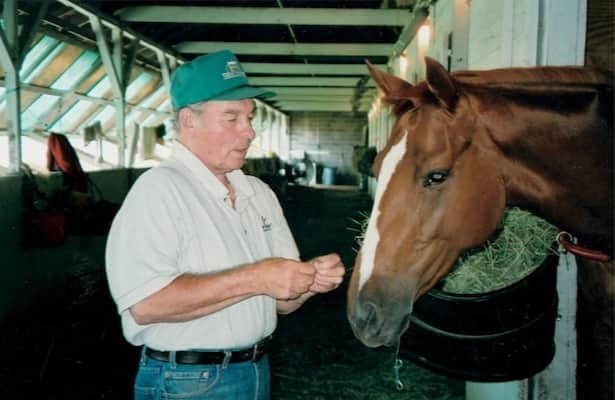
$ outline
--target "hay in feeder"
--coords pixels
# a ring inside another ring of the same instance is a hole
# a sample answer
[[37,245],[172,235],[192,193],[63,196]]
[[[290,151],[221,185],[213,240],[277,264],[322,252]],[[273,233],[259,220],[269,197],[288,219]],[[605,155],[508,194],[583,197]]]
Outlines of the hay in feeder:
[[497,233],[482,246],[466,253],[459,258],[451,271],[443,280],[442,291],[459,294],[476,294],[489,292],[506,287],[520,280],[529,274],[542,264],[548,255],[554,252],[554,242],[558,231],[556,227],[529,212],[513,207],[505,210],[501,226]]
[[[496,290],[510,285],[522,279],[542,264],[548,255],[554,252],[554,242],[558,231],[556,227],[529,212],[515,207],[505,209],[500,229],[482,246],[468,251],[459,258],[451,271],[443,280],[441,290],[451,293],[460,294],[478,294]],[[351,219],[358,226],[347,229],[357,232],[354,240],[360,248],[369,220],[369,214],[361,213],[362,219]]]

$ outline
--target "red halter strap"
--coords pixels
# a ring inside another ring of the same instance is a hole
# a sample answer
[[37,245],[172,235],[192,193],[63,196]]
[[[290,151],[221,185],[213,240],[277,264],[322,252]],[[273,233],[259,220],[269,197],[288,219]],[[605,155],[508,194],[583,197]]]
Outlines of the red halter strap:
[[557,236],[556,239],[559,244],[561,248],[577,256],[593,261],[601,262],[605,263],[610,261],[610,256],[604,253],[599,251],[586,248],[572,243],[572,235],[569,233],[564,231],[560,231]]

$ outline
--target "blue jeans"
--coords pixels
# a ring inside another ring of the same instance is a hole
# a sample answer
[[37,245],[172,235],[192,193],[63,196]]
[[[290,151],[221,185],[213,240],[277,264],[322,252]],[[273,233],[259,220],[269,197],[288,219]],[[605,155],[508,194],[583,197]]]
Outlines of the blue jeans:
[[266,400],[270,399],[270,373],[268,357],[265,353],[257,363],[252,361],[233,363],[224,362],[220,364],[202,365],[175,364],[173,352],[169,362],[162,362],[146,357],[143,351],[135,382],[134,391],[135,400],[181,399],[186,400]]

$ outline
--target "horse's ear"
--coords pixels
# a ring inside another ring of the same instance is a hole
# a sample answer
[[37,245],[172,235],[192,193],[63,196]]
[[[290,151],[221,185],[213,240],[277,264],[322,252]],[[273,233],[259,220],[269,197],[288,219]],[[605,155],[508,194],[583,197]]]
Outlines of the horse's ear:
[[384,93],[384,100],[389,101],[393,99],[399,99],[401,93],[407,92],[412,86],[411,84],[404,80],[386,72],[381,71],[367,60],[365,60],[366,64],[371,76],[380,90]]
[[426,67],[426,80],[430,90],[444,105],[450,109],[453,109],[458,97],[457,93],[457,89],[451,76],[441,64],[435,60],[429,57],[425,57]]

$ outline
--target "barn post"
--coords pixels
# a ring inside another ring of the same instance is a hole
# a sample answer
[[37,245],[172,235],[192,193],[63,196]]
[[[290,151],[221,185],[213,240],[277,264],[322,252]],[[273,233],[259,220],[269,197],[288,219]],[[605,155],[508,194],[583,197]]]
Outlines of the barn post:
[[48,0],[41,1],[36,13],[29,16],[21,16],[23,24],[21,34],[18,28],[19,23],[17,13],[17,0],[2,0],[2,11],[3,25],[0,29],[0,64],[5,72],[5,83],[7,102],[7,125],[9,144],[9,167],[11,174],[20,172],[22,158],[21,139],[21,82],[19,72],[27,51],[40,25],[40,21],[45,14],[48,7]]

